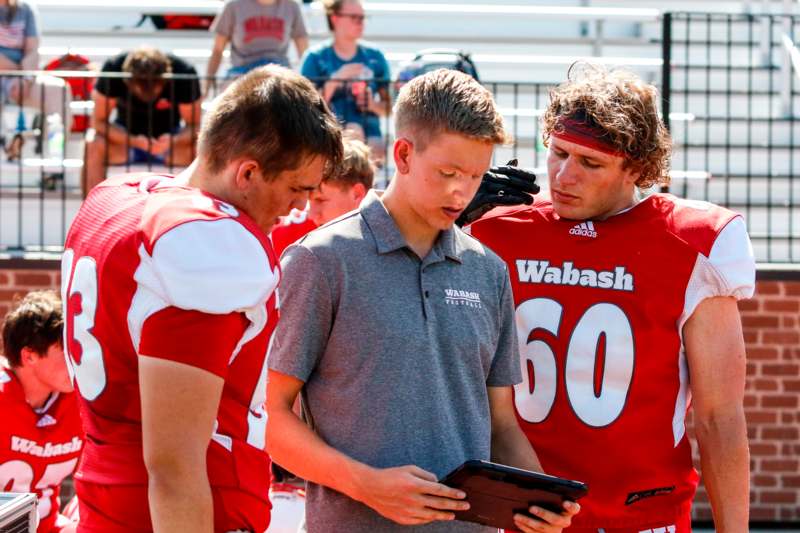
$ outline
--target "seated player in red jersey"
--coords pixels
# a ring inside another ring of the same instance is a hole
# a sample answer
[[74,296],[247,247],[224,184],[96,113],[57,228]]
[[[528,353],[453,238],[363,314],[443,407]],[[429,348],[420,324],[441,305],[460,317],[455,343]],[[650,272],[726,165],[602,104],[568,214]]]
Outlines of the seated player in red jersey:
[[325,175],[336,170],[343,152],[339,125],[309,81],[283,67],[270,66],[253,70],[218,96],[202,123],[196,160],[179,176],[134,174],[106,180],[91,191],[69,230],[62,262],[62,289],[66,317],[65,350],[74,373],[86,438],[85,451],[75,477],[80,517],[78,532],[263,532],[269,524],[270,459],[264,450],[265,428],[266,352],[278,318],[276,291],[281,271],[267,234],[278,218],[303,205]]
[[284,249],[314,229],[336,218],[357,208],[373,185],[375,168],[370,159],[370,148],[360,140],[345,137],[344,144],[344,159],[339,173],[322,182],[318,188],[310,194],[309,202],[306,210],[294,210],[277,225],[273,229],[270,235],[276,254],[280,257]]
[[517,416],[547,472],[587,482],[590,490],[569,531],[600,530],[610,533],[653,531],[676,533],[691,531],[690,508],[698,481],[685,428],[686,411],[692,404],[703,474],[718,530],[747,531],[749,500],[749,459],[743,404],[745,353],[737,300],[753,295],[755,269],[751,246],[741,215],[705,202],[682,200],[666,193],[641,196],[640,192],[667,182],[672,141],[658,114],[656,89],[633,75],[588,66],[572,70],[568,80],[553,91],[543,121],[550,199],[538,198],[532,206],[499,209],[472,224],[470,232],[506,260],[512,280],[524,381],[514,389]]
[[59,513],[61,482],[75,470],[84,443],[77,405],[62,346],[63,319],[60,300],[53,291],[38,291],[27,294],[6,317],[3,329],[3,342],[5,358],[0,357],[0,411],[2,418],[0,425],[0,490],[16,492],[33,492],[38,496],[39,533],[74,532],[75,524]]

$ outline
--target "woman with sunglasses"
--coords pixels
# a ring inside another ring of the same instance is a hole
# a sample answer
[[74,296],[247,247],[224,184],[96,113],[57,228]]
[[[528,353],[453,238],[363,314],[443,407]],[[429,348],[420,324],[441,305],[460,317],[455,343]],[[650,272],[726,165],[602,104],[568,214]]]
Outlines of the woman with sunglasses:
[[384,150],[383,137],[381,131],[381,118],[389,115],[391,108],[389,89],[390,72],[388,63],[380,50],[361,41],[366,17],[360,0],[323,0],[329,28],[333,35],[333,39],[310,49],[303,59],[301,72],[319,86],[324,98],[341,122],[359,138],[364,140],[370,145],[374,159],[382,159]]

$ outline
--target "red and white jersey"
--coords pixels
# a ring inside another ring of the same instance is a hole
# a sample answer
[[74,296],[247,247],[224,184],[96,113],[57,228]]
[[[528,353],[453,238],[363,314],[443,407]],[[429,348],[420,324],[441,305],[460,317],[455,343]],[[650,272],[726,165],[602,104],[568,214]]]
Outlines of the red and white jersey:
[[471,233],[507,261],[514,294],[523,383],[515,387],[514,398],[518,419],[548,473],[587,482],[590,491],[573,523],[576,528],[655,527],[673,523],[688,513],[697,483],[684,423],[690,397],[687,363],[682,338],[683,326],[702,299],[722,294],[745,299],[753,294],[755,269],[751,246],[742,218],[730,211],[708,203],[684,200],[656,193],[630,209],[603,221],[578,221],[559,218],[549,200],[536,199],[535,205],[497,210],[471,225]]
[[242,491],[267,502],[271,467],[265,447],[266,351],[278,318],[275,291],[280,277],[279,266],[268,238],[246,214],[198,189],[177,184],[170,176],[134,174],[108,180],[95,188],[84,202],[68,233],[62,263],[62,295],[65,306],[65,347],[80,397],[81,412],[87,437],[84,455],[76,475],[77,481],[104,485],[147,485],[147,475],[143,461],[137,353],[199,367],[226,380],[207,457],[210,486]]
[[0,367],[0,411],[2,418],[0,425],[0,491],[21,492],[33,492],[38,496],[39,533],[49,533],[55,529],[60,504],[59,495],[61,481],[75,470],[83,445],[83,437],[75,393],[53,393],[42,408],[33,409],[26,401],[22,386],[14,374],[7,369]]
[[280,258],[284,250],[289,246],[313,230],[317,228],[316,224],[308,218],[308,211],[304,211],[293,209],[288,216],[281,217],[280,223],[272,229],[270,236],[276,256]]

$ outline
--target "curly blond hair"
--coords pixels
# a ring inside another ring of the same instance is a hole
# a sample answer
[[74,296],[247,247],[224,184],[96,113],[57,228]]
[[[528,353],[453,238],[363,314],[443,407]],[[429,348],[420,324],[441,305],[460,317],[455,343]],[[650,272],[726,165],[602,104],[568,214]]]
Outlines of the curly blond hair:
[[610,71],[600,66],[582,62],[577,62],[570,66],[566,81],[551,91],[549,104],[542,119],[544,145],[548,147],[551,133],[560,129],[559,118],[585,117],[592,126],[598,127],[606,132],[605,138],[626,157],[624,168],[631,168],[640,175],[635,185],[643,190],[658,184],[665,185],[669,183],[669,171],[672,147],[671,136],[658,114],[658,91],[653,85],[646,83],[633,73],[623,70]]

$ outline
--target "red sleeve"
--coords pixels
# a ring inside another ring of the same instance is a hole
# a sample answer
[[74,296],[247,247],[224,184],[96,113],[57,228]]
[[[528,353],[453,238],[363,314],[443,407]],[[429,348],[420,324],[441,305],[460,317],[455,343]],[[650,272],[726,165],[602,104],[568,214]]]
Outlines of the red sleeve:
[[243,335],[249,323],[243,313],[235,312],[223,315],[209,314],[196,311],[169,307],[159,311],[146,319],[143,325],[139,350],[140,354],[182,363],[202,369],[224,378],[226,375],[231,356]]

